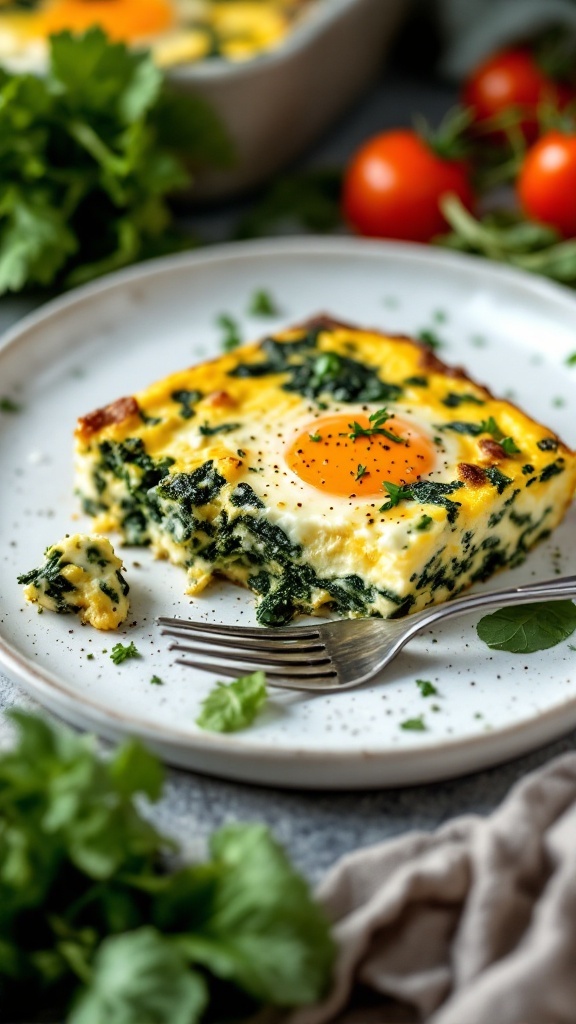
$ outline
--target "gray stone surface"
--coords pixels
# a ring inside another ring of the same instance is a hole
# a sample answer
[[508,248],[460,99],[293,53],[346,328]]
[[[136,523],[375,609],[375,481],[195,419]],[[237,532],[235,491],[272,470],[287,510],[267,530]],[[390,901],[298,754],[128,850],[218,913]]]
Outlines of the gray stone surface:
[[[338,858],[349,851],[413,829],[432,830],[446,820],[461,813],[488,813],[498,804],[514,782],[549,759],[576,747],[576,731],[563,739],[512,763],[457,780],[426,786],[361,793],[335,793],[278,791],[224,781],[169,769],[164,799],[151,811],[155,821],[165,831],[178,837],[192,852],[200,849],[213,828],[232,820],[266,822],[286,846],[297,865],[314,881]],[[455,97],[447,88],[422,84],[397,77],[386,79],[312,154],[308,163],[339,165],[361,140],[374,131],[409,122],[414,111],[421,111],[435,122]],[[242,202],[189,218],[201,237],[215,242],[229,237],[231,225],[250,203]],[[38,706],[0,672],[0,708]],[[32,304],[22,300],[0,302],[0,332],[18,319]],[[0,746],[9,742],[11,728],[4,717],[0,715]]]

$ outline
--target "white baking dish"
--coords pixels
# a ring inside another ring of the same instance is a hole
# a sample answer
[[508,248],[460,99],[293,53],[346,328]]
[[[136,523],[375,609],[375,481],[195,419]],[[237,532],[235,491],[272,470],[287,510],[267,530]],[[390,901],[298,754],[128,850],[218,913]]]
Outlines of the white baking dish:
[[303,151],[363,92],[379,71],[387,47],[403,12],[409,5],[409,0],[318,0],[279,47],[243,63],[233,63],[219,58],[175,68],[169,72],[170,78],[180,89],[204,96],[222,117],[235,147],[236,159],[233,168],[199,173],[193,194],[204,199],[232,196],[264,181]]

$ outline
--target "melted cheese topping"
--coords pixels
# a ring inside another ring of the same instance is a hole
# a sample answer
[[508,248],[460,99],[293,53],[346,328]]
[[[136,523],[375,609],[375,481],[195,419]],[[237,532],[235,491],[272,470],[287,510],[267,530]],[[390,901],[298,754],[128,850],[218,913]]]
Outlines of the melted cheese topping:
[[77,612],[82,620],[101,630],[114,630],[126,619],[129,610],[128,585],[121,574],[122,562],[115,554],[110,541],[104,537],[75,534],[66,537],[46,550],[44,563],[40,568],[20,577],[19,582],[26,584],[24,592],[26,599],[48,610],[60,613]]

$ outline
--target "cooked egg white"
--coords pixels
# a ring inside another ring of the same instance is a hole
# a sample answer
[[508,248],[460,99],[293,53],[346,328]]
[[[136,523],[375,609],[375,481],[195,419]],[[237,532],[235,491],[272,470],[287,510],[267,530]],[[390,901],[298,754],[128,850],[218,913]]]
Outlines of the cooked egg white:
[[16,70],[41,71],[46,65],[49,36],[64,30],[83,32],[95,25],[101,27],[112,40],[136,46],[150,47],[158,65],[165,67],[219,56],[232,61],[249,59],[261,52],[277,46],[285,37],[298,14],[310,0],[181,0],[36,0],[14,10],[15,4],[0,4],[0,61]]
[[422,344],[344,325],[324,317],[166,378],[143,391],[80,419],[77,434],[77,488],[87,512],[96,517],[97,530],[119,529],[127,543],[143,544],[187,570],[189,594],[199,593],[216,573],[252,588],[257,596],[259,622],[287,622],[296,612],[334,610],[347,615],[395,615],[442,600],[502,567],[521,562],[530,546],[561,520],[576,483],[576,456],[550,431],[439,360]]
[[121,573],[122,561],[116,556],[109,540],[104,537],[80,534],[68,535],[59,542],[47,548],[42,566],[19,577],[19,582],[25,585],[24,595],[29,602],[36,603],[42,608],[60,613],[77,612],[82,620],[101,630],[114,630],[126,619],[129,610],[128,585]]

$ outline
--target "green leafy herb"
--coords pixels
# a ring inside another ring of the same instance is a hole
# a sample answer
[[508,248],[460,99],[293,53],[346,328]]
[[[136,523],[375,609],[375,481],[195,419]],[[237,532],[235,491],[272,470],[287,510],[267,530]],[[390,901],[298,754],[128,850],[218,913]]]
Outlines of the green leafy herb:
[[157,675],[153,675],[150,680],[151,685],[156,685],[160,686],[164,684],[163,680]]
[[381,435],[396,443],[405,444],[404,439],[382,426],[388,420],[392,418],[394,414],[390,413],[386,408],[382,408],[369,417],[370,427],[366,428],[363,427],[355,421],[348,425],[351,432],[346,436],[355,441],[358,437],[365,436]]
[[21,411],[22,407],[12,399],[5,396],[0,398],[0,412],[7,413],[17,413]]
[[500,443],[502,447],[507,455],[512,455],[520,453],[521,449],[517,446],[514,440],[510,436],[506,436],[501,439]]
[[313,442],[319,442],[323,439],[319,433],[314,433],[316,434],[309,434],[309,439]]
[[444,346],[445,342],[440,338],[435,330],[431,329],[422,329],[417,333],[416,337],[421,341],[429,348],[434,351],[439,349]]
[[525,654],[547,649],[560,643],[573,634],[576,629],[576,607],[572,601],[558,601],[556,602],[544,602],[509,608],[504,608],[482,618],[477,625],[478,636],[492,649]]
[[423,697],[436,696],[438,695],[438,691],[432,682],[427,680],[417,679],[416,683]]
[[423,716],[419,716],[411,719],[406,720],[400,724],[400,728],[407,731],[426,731],[426,727]]
[[379,508],[379,512],[387,511],[398,505],[401,500],[414,500],[412,492],[406,485],[398,485],[390,481],[385,481],[382,486],[389,495],[389,500]]
[[209,858],[205,863],[173,865],[174,844],[159,834],[139,807],[142,798],[155,801],[162,795],[163,771],[158,761],[136,742],[126,743],[106,762],[97,758],[93,740],[48,724],[39,717],[12,712],[19,736],[15,749],[0,752],[0,832],[2,851],[0,878],[0,996],[4,1020],[66,1020],[68,1024],[145,1024],[199,1024],[200,1020],[221,1020],[224,1008],[233,1005],[251,1016],[261,1005],[293,1006],[316,1002],[325,994],[335,953],[326,921],[305,883],[263,826],[233,824],[211,838]]
[[119,643],[113,646],[110,657],[114,664],[118,665],[129,659],[141,657],[133,641],[126,645]]
[[263,289],[254,292],[251,299],[248,312],[251,316],[272,317],[278,316],[279,311],[278,306],[270,292]]
[[51,38],[48,69],[42,77],[0,71],[0,292],[51,286],[72,286],[141,259],[190,246],[190,242],[176,232],[166,195],[191,184],[191,176],[181,155],[196,163],[230,163],[231,149],[219,120],[199,97],[178,97],[168,90],[150,55],[110,42],[101,30],[94,28],[79,37],[65,32]]
[[367,471],[367,467],[359,464],[357,468],[355,479],[358,481],[362,479],[366,475]]
[[477,219],[469,212],[454,194],[444,196],[440,203],[443,214],[453,230],[435,239],[438,244],[460,251],[476,253],[568,284],[576,284],[576,243],[574,239],[563,240],[554,229],[525,219],[517,214],[500,210]]
[[222,313],[217,318],[217,324],[222,330],[223,334],[221,340],[221,347],[223,351],[228,352],[232,351],[242,344],[242,339],[239,326],[236,320],[228,314]]
[[262,671],[258,671],[242,677],[229,684],[219,683],[202,703],[202,711],[196,722],[203,729],[220,732],[237,731],[250,726],[267,699],[265,675]]

